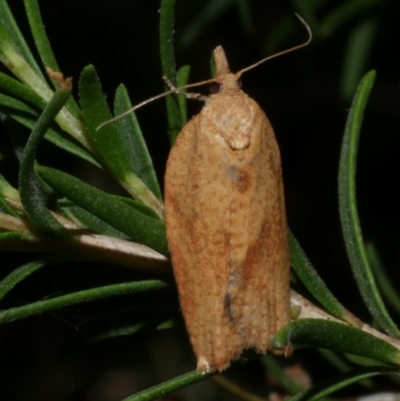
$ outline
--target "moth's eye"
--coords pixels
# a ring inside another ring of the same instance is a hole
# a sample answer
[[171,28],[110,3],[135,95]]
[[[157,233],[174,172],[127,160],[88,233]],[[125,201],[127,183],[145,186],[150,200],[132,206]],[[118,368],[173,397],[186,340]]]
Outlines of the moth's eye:
[[222,85],[218,83],[214,83],[210,85],[209,90],[211,94],[218,94],[220,91],[222,87]]
[[241,88],[242,86],[242,81],[240,80],[237,81],[238,88]]

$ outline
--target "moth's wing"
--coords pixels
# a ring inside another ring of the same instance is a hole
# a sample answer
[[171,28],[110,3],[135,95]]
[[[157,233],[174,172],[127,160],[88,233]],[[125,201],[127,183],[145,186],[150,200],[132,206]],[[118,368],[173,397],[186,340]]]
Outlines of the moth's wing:
[[165,199],[167,235],[184,318],[197,359],[199,370],[223,370],[239,355],[243,348],[253,347],[264,353],[270,349],[270,340],[283,325],[289,322],[290,306],[289,302],[290,284],[287,232],[279,151],[272,129],[266,116],[256,103],[249,98],[250,116],[258,116],[248,127],[251,139],[249,148],[239,157],[240,152],[231,149],[219,134],[215,121],[240,122],[240,118],[224,112],[225,120],[216,120],[221,116],[212,114],[206,108],[183,128],[169,156],[165,181]]
[[[258,106],[258,117],[254,123],[260,136],[253,139],[252,143],[254,156],[249,166],[243,168],[242,176],[247,177],[246,191],[240,190],[244,183],[238,182],[231,201],[231,208],[237,210],[241,217],[242,242],[248,244],[245,253],[236,258],[237,268],[238,273],[234,285],[229,287],[227,293],[230,299],[230,313],[236,324],[236,328],[243,338],[246,348],[254,348],[264,353],[270,350],[270,341],[277,331],[290,321],[290,270],[287,227],[284,198],[281,166],[279,149],[271,125],[263,112]],[[233,216],[231,227],[237,224],[239,216]]]
[[[173,267],[175,279],[178,289],[180,302],[186,325],[188,329],[192,344],[195,338],[192,334],[198,332],[201,324],[201,319],[198,318],[197,304],[201,303],[200,295],[196,288],[196,270],[192,259],[193,249],[192,239],[190,234],[193,216],[192,203],[190,191],[190,161],[193,156],[196,132],[196,123],[197,117],[193,117],[184,127],[179,134],[169,154],[165,172],[164,191],[166,230],[168,245]],[[191,320],[191,316],[196,317]]]
[[224,307],[226,289],[229,278],[228,259],[229,245],[227,238],[226,215],[226,197],[230,190],[222,163],[223,156],[218,144],[209,142],[210,137],[202,134],[209,128],[208,123],[198,115],[187,124],[180,133],[168,159],[165,181],[165,211],[168,242],[179,292],[180,301],[185,321],[197,359],[198,368],[204,371],[217,369],[221,370],[229,366],[231,360],[239,355],[243,347],[242,340],[230,323]]

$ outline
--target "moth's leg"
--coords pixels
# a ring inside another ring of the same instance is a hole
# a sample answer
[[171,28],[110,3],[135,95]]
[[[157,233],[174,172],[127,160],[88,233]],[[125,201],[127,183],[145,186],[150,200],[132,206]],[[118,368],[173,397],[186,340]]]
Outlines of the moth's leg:
[[189,99],[193,99],[202,101],[206,101],[208,98],[208,97],[199,93],[195,93],[189,92],[189,93],[181,91],[180,91],[178,87],[177,89],[174,85],[166,76],[161,77],[171,90],[180,95],[182,95]]

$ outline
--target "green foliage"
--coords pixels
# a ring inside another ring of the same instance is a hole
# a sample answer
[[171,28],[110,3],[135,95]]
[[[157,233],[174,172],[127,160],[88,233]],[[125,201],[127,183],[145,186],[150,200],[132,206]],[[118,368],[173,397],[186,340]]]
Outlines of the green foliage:
[[277,348],[281,348],[289,344],[296,346],[314,346],[319,348],[332,349],[340,352],[353,354],[363,356],[384,362],[385,363],[398,365],[400,361],[400,353],[398,349],[386,342],[370,334],[353,327],[332,321],[320,319],[300,319],[287,325],[274,337],[273,343]]
[[[48,267],[54,268],[64,262],[103,261],[165,276],[170,274],[160,185],[138,119],[132,113],[99,129],[99,125],[114,118],[93,65],[84,67],[79,80],[79,104],[71,95],[70,81],[62,76],[44,29],[37,0],[24,0],[30,28],[43,68],[39,66],[27,44],[5,0],[0,0],[0,61],[9,72],[0,74],[0,109],[11,147],[10,156],[0,153],[0,168],[8,157],[18,166],[18,185],[12,186],[9,170],[1,171],[0,180],[0,250],[31,251],[42,254],[16,267],[0,281],[0,301],[4,302],[10,292],[36,274],[46,274]],[[400,355],[399,331],[383,302],[380,287],[393,306],[399,310],[399,296],[387,276],[373,246],[365,247],[359,219],[355,193],[358,142],[365,110],[376,75],[372,70],[360,80],[371,47],[367,45],[376,33],[375,21],[367,20],[355,28],[349,40],[345,60],[341,94],[345,98],[356,90],[345,127],[339,166],[339,211],[345,246],[356,283],[364,303],[382,333],[364,324],[344,307],[328,288],[294,236],[290,233],[290,254],[292,266],[306,295],[327,310],[308,302],[300,306],[299,317],[281,330],[273,340],[275,347],[287,346],[321,348],[348,355],[348,359],[369,367],[356,368],[336,357],[336,364],[345,367],[338,375],[307,389],[292,381],[274,357],[263,358],[264,368],[272,374],[293,400],[319,400],[353,383],[384,374],[398,374]],[[1,309],[0,325],[77,305],[135,294],[150,295],[173,287],[164,280],[143,279],[85,289]],[[155,302],[156,308],[133,308],[101,315],[80,324],[79,329],[86,337],[73,345],[84,347],[86,343],[175,327],[178,309],[164,310]],[[107,174],[126,192],[118,197],[62,170],[40,165],[38,154],[43,146],[43,140],[95,167],[97,173]],[[377,1],[350,1],[333,7],[324,18],[317,17],[321,6],[329,1],[297,1],[301,13],[310,24],[317,42],[322,40],[355,14],[377,7]],[[230,0],[218,1],[205,1],[194,23],[188,25],[182,36],[184,47],[193,44],[201,31],[230,8],[237,8],[245,33],[254,35],[253,14],[248,2]],[[174,85],[183,86],[189,81],[190,66],[185,66],[176,71],[173,40],[175,0],[162,0],[160,11],[160,43],[162,72]],[[129,397],[124,400],[152,400],[213,376],[195,371],[167,381]],[[166,97],[169,138],[172,144],[187,119],[186,98],[171,94]],[[273,37],[264,47],[271,50],[282,46],[282,42],[294,28],[295,18],[288,17],[275,25]],[[124,85],[120,85],[115,92],[114,117],[133,107]],[[18,125],[28,128],[31,132],[27,140],[21,136]],[[245,356],[234,365],[246,362]]]
[[151,215],[151,211],[147,207],[136,202],[128,204],[113,196],[91,186],[70,175],[60,171],[46,167],[38,167],[37,171],[40,176],[45,182],[62,195],[69,200],[126,235],[132,240],[146,245],[164,254],[168,253],[165,237],[165,229],[163,221],[157,216]]

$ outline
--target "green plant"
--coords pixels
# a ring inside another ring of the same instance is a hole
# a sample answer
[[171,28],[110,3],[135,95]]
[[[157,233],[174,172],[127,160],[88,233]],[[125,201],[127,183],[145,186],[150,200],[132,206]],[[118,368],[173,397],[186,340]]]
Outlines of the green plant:
[[[71,82],[62,76],[46,36],[36,0],[24,0],[26,11],[37,51],[47,72],[42,71],[28,47],[5,0],[0,0],[0,60],[11,74],[0,72],[0,109],[6,134],[10,145],[1,151],[0,200],[0,249],[4,251],[28,251],[29,261],[13,267],[0,283],[0,301],[15,287],[40,270],[66,262],[97,261],[139,269],[145,273],[142,279],[84,289],[19,306],[12,306],[0,311],[0,325],[90,302],[121,297],[134,293],[150,296],[172,286],[163,218],[163,205],[159,183],[137,119],[133,113],[97,132],[99,124],[129,109],[132,104],[123,85],[116,90],[113,113],[109,109],[93,65],[84,68],[78,83],[80,106],[71,96]],[[272,356],[263,358],[264,367],[272,373],[292,399],[319,399],[353,383],[383,374],[397,374],[400,361],[399,331],[383,304],[370,264],[378,278],[382,278],[382,270],[372,249],[365,247],[359,223],[355,195],[355,172],[359,133],[365,108],[375,77],[375,71],[370,71],[360,82],[349,112],[342,146],[339,176],[339,202],[341,223],[348,255],[361,296],[376,324],[376,329],[364,324],[339,303],[319,276],[292,234],[290,240],[291,260],[300,288],[305,287],[320,307],[293,292],[294,320],[273,339],[278,347],[291,342],[295,347],[315,347],[344,353],[347,359],[363,366],[357,368],[340,359],[341,373],[308,389],[296,385]],[[180,319],[176,317],[177,308],[162,310],[149,307],[142,310],[129,310],[89,320],[79,326],[87,341],[99,341],[107,338],[174,327]],[[62,170],[38,165],[37,154],[43,139],[105,172],[130,195],[111,195]],[[163,71],[175,85],[184,85],[188,81],[189,69],[186,65],[176,73],[173,44],[174,0],[163,0],[160,12],[161,63]],[[151,400],[210,377],[194,371],[133,395],[125,400]],[[309,8],[306,2],[299,2],[300,8],[317,33],[317,41],[328,28],[332,29],[354,9],[343,6],[335,9],[323,24],[316,21],[317,6]],[[169,95],[166,99],[170,139],[172,143],[187,118],[186,101],[177,95]],[[347,62],[353,66],[343,85],[343,94],[348,95],[359,75],[364,58],[349,51]],[[290,31],[287,21],[277,25],[278,38]],[[370,37],[372,31],[363,26],[357,34]],[[11,167],[15,160],[19,162],[18,181]],[[232,383],[218,383],[231,391],[235,391]],[[32,131],[27,141],[21,125]],[[235,3],[226,1],[220,11]],[[192,33],[185,38],[189,42],[196,36]],[[255,356],[246,355],[238,363]],[[253,397],[242,392],[241,398]],[[14,179],[19,187],[10,185]],[[247,2],[238,2],[243,8]]]

